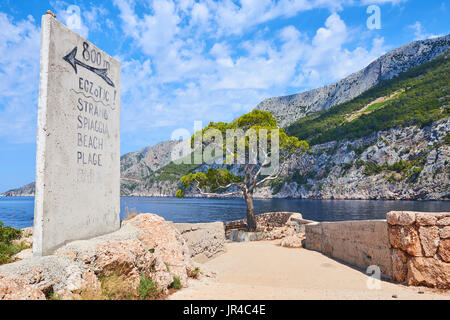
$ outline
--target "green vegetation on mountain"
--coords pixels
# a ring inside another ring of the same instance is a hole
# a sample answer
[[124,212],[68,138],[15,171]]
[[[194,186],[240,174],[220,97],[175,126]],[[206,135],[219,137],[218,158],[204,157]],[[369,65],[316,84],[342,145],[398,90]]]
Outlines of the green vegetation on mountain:
[[[338,105],[326,110],[314,113],[297,121],[285,129],[286,133],[300,139],[309,141],[311,145],[345,139],[359,138],[375,132],[386,130],[396,127],[404,127],[414,125],[424,127],[439,119],[450,116],[450,108],[449,104],[450,96],[450,50],[446,53],[429,62],[422,64],[403,73],[392,79],[381,83],[370,89],[351,101]],[[379,102],[373,103],[379,98],[384,98]]]
[[185,163],[177,164],[173,163],[175,162],[170,162],[169,164],[159,169],[154,172],[147,178],[149,182],[162,181],[177,181],[183,176],[191,172],[200,166],[197,164],[183,164]]

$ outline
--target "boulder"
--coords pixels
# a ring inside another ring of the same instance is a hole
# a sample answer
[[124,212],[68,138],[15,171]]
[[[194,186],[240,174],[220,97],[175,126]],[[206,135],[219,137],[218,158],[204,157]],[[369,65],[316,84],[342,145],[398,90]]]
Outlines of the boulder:
[[445,239],[450,238],[450,226],[447,226],[443,228],[440,231],[440,238]]
[[13,278],[2,276],[0,274],[0,300],[45,300],[46,298],[43,292],[34,286],[30,285],[24,278]]
[[281,240],[280,244],[282,247],[295,248],[299,248],[303,247],[302,243],[306,237],[304,233],[299,233],[285,237]]
[[436,214],[427,212],[418,212],[416,215],[416,224],[422,226],[435,226],[437,221],[438,216]]
[[122,240],[124,241],[111,242],[99,245],[97,249],[97,256],[93,263],[93,267],[97,274],[102,275],[110,275],[114,273],[118,274],[124,277],[131,283],[133,288],[137,290],[140,280],[140,274],[144,274],[150,276],[152,266],[154,265],[154,258],[143,244],[137,240]]
[[13,261],[17,261],[21,260],[28,259],[32,258],[33,253],[31,248],[27,249],[25,249],[19,252],[11,257]]
[[408,270],[407,265],[408,256],[402,251],[398,249],[394,249],[393,248],[391,257],[392,257],[393,279],[398,282],[404,282],[406,279]]
[[439,231],[438,227],[435,226],[431,227],[425,227],[421,226],[419,229],[419,235],[424,253],[425,257],[433,257],[435,254],[437,250],[439,243],[440,238],[439,235]]
[[[174,225],[160,217],[153,214],[141,214],[125,222],[118,231],[88,240],[80,240],[72,242],[58,249],[53,255],[37,258],[32,258],[0,266],[0,277],[9,279],[3,281],[3,297],[0,289],[0,299],[14,298],[7,289],[21,284],[28,290],[28,285],[37,290],[29,298],[37,297],[36,292],[48,295],[53,293],[62,299],[80,299],[82,293],[100,291],[101,284],[98,277],[108,276],[114,274],[124,279],[125,283],[131,290],[135,290],[139,284],[141,275],[145,275],[155,280],[160,290],[166,294],[175,277],[180,279],[182,285],[186,287],[188,275],[195,269],[186,242]],[[97,295],[93,294],[94,298],[99,296],[101,292]]]
[[11,278],[20,279],[24,283],[30,285],[44,293],[48,294],[52,292],[56,294],[64,294],[67,298],[73,294],[77,294],[86,287],[91,285],[92,281],[97,282],[98,280],[88,267],[81,263],[73,260],[66,256],[55,255],[36,258],[32,258],[0,266],[0,276]]
[[20,239],[13,240],[12,243],[15,245],[23,244],[27,246],[27,247],[31,247],[33,243],[33,228],[31,227],[27,227],[29,228],[23,228],[22,231],[22,235]]
[[224,224],[221,222],[215,222],[213,223],[175,223],[174,226],[179,231],[186,242],[190,252],[191,257],[196,261],[203,262],[217,255],[226,251],[225,244],[225,235]]
[[393,248],[401,249],[407,253],[412,256],[422,256],[422,250],[420,242],[418,231],[412,226],[394,225],[389,228],[389,241]]
[[[161,270],[163,272],[170,273],[170,284],[175,276],[179,278],[183,286],[187,286],[187,281],[189,270],[193,268],[190,252],[186,242],[179,231],[175,228],[173,224],[154,214],[141,214],[130,220],[125,222],[139,229],[138,238],[154,255],[157,261],[156,266],[163,270],[163,265],[166,266],[165,271]],[[159,284],[166,286],[167,281]],[[164,277],[161,280],[168,278]]]
[[446,216],[448,217],[444,217],[438,220],[436,224],[439,226],[450,226],[450,217]]
[[408,272],[406,281],[408,285],[416,285],[414,286],[422,285],[439,288],[446,289],[450,289],[450,264],[446,263],[434,258],[422,257],[410,257],[407,263]]
[[245,230],[241,230],[233,229],[235,230],[231,230],[230,237],[230,241],[235,242],[240,242],[257,241],[267,239],[267,234],[264,232],[249,232]]
[[[447,240],[441,240],[439,245],[439,249],[438,251],[439,255],[442,259],[444,261],[448,263],[450,263],[450,239],[445,239]],[[450,279],[449,280],[450,282]]]
[[415,212],[403,211],[391,211],[387,213],[386,217],[388,224],[393,225],[397,225],[408,226],[414,224],[414,223],[416,219],[416,214]]

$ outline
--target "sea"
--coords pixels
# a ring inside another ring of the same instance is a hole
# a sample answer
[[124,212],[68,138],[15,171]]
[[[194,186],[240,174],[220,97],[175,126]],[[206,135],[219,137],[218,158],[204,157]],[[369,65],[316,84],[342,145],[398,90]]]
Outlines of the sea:
[[[317,221],[339,221],[377,219],[385,219],[387,212],[394,210],[441,212],[450,212],[450,201],[419,201],[375,200],[326,200],[304,199],[254,199],[255,214],[278,211],[300,212],[305,219]],[[154,213],[170,221],[178,223],[183,222],[192,223],[221,221],[225,222],[245,218],[246,214],[246,207],[243,199],[197,198],[186,198],[182,199],[169,197],[121,197],[121,219],[135,213]],[[29,227],[33,225],[34,207],[34,197],[0,197],[0,221],[7,225],[17,228]]]

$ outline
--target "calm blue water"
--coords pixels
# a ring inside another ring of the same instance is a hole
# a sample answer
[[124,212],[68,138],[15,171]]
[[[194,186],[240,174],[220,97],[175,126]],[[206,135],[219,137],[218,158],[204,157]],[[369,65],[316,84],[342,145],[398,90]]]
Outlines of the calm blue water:
[[[387,212],[393,210],[432,211],[430,212],[450,211],[450,201],[394,201],[372,200],[321,200],[299,199],[268,199],[254,201],[256,214],[273,211],[286,211],[301,212],[304,218],[317,221],[334,221],[376,219],[384,219]],[[244,218],[246,214],[245,203],[243,199],[189,199],[144,197],[121,197],[121,219],[132,213],[155,213],[170,221],[195,223],[196,222],[229,221]],[[0,221],[8,225],[18,228],[33,226],[34,197],[0,197]]]
[[[382,219],[386,218],[386,212],[393,210],[437,211],[450,211],[450,201],[395,201],[373,200],[320,200],[298,199],[268,199],[254,201],[256,214],[273,211],[286,211],[301,212],[304,218],[317,221],[338,221],[349,220]],[[187,199],[143,197],[122,197],[120,202],[122,219],[131,213],[142,213],[149,212],[158,214],[168,220],[176,222],[196,222],[229,221],[244,218],[246,213],[245,203],[243,199]],[[0,197],[0,221],[8,225],[18,228],[29,227],[33,225],[34,197]]]

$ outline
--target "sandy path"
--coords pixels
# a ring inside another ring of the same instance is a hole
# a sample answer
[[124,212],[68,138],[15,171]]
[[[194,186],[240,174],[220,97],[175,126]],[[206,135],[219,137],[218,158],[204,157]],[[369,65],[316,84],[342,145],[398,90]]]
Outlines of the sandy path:
[[382,281],[380,290],[369,290],[367,284],[368,276],[361,272],[327,257],[317,252],[301,249],[290,249],[277,246],[276,242],[261,241],[257,242],[235,243],[227,244],[227,252],[203,264],[203,268],[217,273],[216,279],[203,278],[202,280],[193,280],[189,282],[189,287],[181,290],[172,295],[169,299],[316,299],[393,299],[393,294],[399,299],[450,299],[450,292],[441,293],[425,288],[409,287]]

